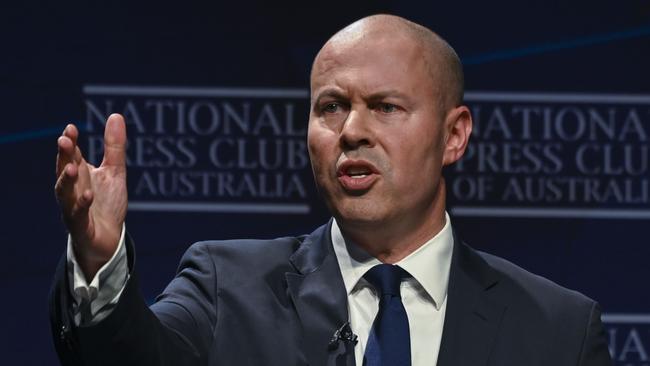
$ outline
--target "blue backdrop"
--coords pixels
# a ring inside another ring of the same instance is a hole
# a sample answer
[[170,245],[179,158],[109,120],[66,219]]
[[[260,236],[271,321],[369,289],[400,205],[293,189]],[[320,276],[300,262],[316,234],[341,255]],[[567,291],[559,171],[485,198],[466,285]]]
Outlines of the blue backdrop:
[[127,218],[128,229],[136,241],[143,293],[152,300],[172,277],[181,254],[192,242],[205,239],[282,236],[309,232],[329,217],[314,189],[304,143],[308,106],[308,77],[312,59],[324,41],[338,29],[363,16],[383,11],[401,15],[434,29],[454,46],[465,64],[467,100],[474,114],[476,130],[466,159],[446,171],[452,222],[473,247],[494,253],[598,300],[602,305],[612,353],[618,365],[650,365],[650,241],[646,235],[650,217],[650,77],[650,4],[646,1],[561,1],[443,2],[365,1],[292,4],[244,0],[233,2],[142,3],[138,2],[28,2],[0,7],[0,73],[2,192],[1,314],[5,315],[0,330],[1,365],[45,365],[57,363],[49,332],[46,301],[52,273],[65,247],[65,233],[53,194],[56,139],[67,122],[77,122],[83,133],[81,144],[91,160],[101,154],[100,136],[104,117],[111,112],[125,113],[129,123],[129,190],[131,205]]

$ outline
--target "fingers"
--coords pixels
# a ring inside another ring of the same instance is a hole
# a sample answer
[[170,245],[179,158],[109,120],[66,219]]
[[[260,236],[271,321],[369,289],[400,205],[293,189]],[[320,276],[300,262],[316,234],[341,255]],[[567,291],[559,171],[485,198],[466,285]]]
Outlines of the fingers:
[[[87,179],[80,179],[80,175],[87,172],[87,167],[80,150],[77,144],[79,133],[75,125],[68,124],[57,141],[58,149],[56,169],[57,173],[57,181],[55,185],[55,190],[56,196],[62,207],[65,216],[69,216],[80,207],[83,208],[92,200],[92,192],[83,192],[87,187]],[[80,180],[82,184],[78,184]]]
[[92,203],[93,199],[93,194],[91,190],[87,189],[79,196],[74,206],[71,211],[71,216],[82,228],[87,226],[84,221],[88,218],[88,211]]
[[74,162],[78,164],[83,161],[83,157],[79,148],[77,145],[78,133],[77,127],[69,123],[64,130],[62,135],[58,138],[57,142],[58,150],[56,168],[56,172],[57,176],[60,176],[64,167],[69,163]]
[[76,165],[72,163],[69,163],[64,166],[63,171],[59,175],[57,181],[55,185],[55,192],[57,199],[63,207],[64,211],[70,211],[74,198],[74,184],[77,179],[78,175],[78,169]]
[[[84,227],[84,220],[86,220],[88,211],[93,200],[93,193],[90,189],[86,189],[80,192],[76,191],[79,189],[76,183],[79,179],[79,166],[73,163],[69,163],[64,168],[55,185],[55,191],[57,198],[61,205],[65,220],[69,223],[74,222],[77,226]],[[70,231],[73,228],[69,227]]]
[[108,118],[105,128],[104,137],[104,155],[102,163],[102,166],[106,166],[125,167],[126,145],[126,128],[124,118],[119,114],[111,114]]
[[57,142],[58,149],[56,165],[56,173],[57,177],[61,175],[63,169],[68,163],[72,162],[73,157],[76,145],[76,135],[71,130],[76,130],[72,124],[67,125],[62,134],[58,139]]
[[63,135],[71,139],[74,145],[75,145],[76,147],[79,134],[78,130],[74,124],[68,124],[64,130]]

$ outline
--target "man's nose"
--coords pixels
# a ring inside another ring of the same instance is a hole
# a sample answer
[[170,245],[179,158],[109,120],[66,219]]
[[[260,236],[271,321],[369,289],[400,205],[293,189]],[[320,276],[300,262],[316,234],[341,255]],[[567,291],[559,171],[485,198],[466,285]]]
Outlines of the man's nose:
[[371,147],[374,143],[374,132],[370,123],[370,117],[366,112],[351,110],[344,122],[341,128],[340,135],[340,141],[343,149],[355,149],[362,146]]

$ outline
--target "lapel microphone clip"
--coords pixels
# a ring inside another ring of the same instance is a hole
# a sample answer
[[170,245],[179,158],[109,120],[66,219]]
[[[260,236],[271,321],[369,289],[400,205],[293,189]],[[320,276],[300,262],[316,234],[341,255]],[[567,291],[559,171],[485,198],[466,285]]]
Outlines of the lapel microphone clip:
[[342,326],[335,331],[332,337],[329,341],[328,348],[332,349],[336,348],[339,342],[343,342],[346,344],[352,344],[352,347],[356,345],[358,341],[358,336],[353,333],[350,326],[349,322],[345,322]]

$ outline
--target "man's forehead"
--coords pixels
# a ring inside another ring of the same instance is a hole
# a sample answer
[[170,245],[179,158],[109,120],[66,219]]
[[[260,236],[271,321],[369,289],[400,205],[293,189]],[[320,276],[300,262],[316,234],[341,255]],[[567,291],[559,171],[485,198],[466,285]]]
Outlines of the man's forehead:
[[433,60],[437,58],[432,54],[434,50],[431,44],[433,35],[431,31],[407,20],[396,16],[380,14],[364,18],[347,26],[338,32],[328,40],[316,56],[312,69],[311,80],[313,85],[315,77],[323,76],[339,66],[367,68],[376,66],[387,61],[400,65],[409,64],[411,68],[424,61],[427,67],[433,66]]
[[344,42],[352,42],[357,41],[361,38],[384,36],[391,36],[413,38],[422,38],[422,31],[432,33],[425,28],[403,18],[391,15],[380,14],[363,18],[345,27],[332,36],[327,43]]
[[348,26],[337,33],[325,44],[316,57],[313,64],[310,81],[312,94],[329,85],[339,84],[339,80],[348,79],[356,87],[366,86],[369,90],[377,82],[383,82],[386,86],[399,85],[405,88],[416,85],[432,90],[445,106],[456,106],[462,104],[463,84],[462,66],[456,53],[446,41],[429,29],[399,17],[388,15],[377,15],[362,19]]
[[[381,99],[389,97],[398,97],[403,99],[411,95],[416,91],[421,97],[428,97],[433,90],[429,71],[420,57],[405,57],[404,53],[394,52],[392,57],[382,57],[386,53],[373,52],[370,48],[367,53],[359,54],[359,57],[343,58],[332,57],[330,62],[330,57],[324,57],[321,66],[317,66],[312,74],[311,85],[312,103],[327,95],[343,98],[349,98],[356,96],[366,99]],[[375,57],[365,58],[374,54]]]
[[383,44],[386,45],[398,42],[412,46],[421,46],[421,45],[414,32],[410,31],[405,25],[395,24],[395,21],[383,22],[362,20],[352,24],[337,33],[328,40],[322,48],[317,57],[321,55],[336,55],[356,50],[362,50],[373,45]]
[[385,63],[402,64],[410,64],[421,59],[423,50],[419,47],[418,43],[409,38],[394,34],[369,34],[358,37],[348,37],[341,39],[332,40],[323,47],[315,59],[312,71],[312,78],[325,74],[338,67],[356,67],[362,69],[375,67]]

